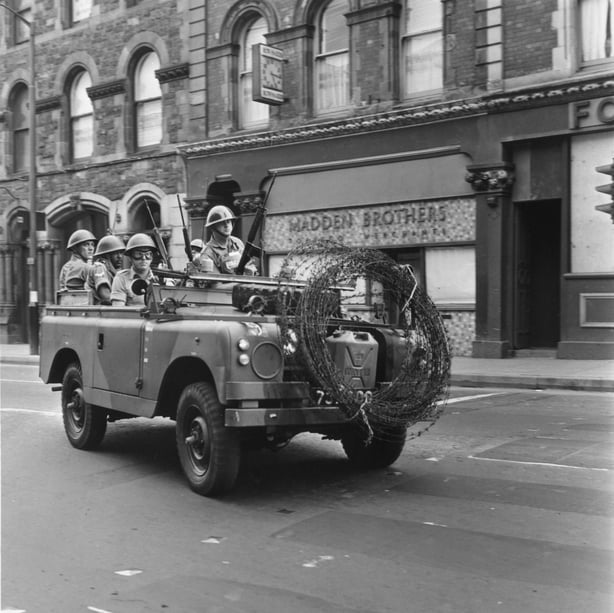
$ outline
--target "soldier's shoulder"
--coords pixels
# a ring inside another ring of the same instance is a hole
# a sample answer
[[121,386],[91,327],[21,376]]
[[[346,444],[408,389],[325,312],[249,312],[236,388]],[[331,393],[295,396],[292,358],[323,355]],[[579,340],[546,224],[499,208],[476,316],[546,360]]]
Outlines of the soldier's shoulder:
[[127,268],[129,269],[122,269],[118,271],[117,272],[115,276],[121,278],[129,278],[131,275],[131,269]]

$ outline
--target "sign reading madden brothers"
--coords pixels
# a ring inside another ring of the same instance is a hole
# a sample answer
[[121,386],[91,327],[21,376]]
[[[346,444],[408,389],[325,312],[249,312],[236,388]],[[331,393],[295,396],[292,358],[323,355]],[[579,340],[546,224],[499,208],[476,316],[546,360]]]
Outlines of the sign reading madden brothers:
[[325,238],[336,239],[350,246],[393,246],[399,244],[443,243],[475,240],[475,201],[470,198],[431,201],[411,202],[327,210],[293,214],[268,216],[265,233],[266,248],[278,250],[291,249],[298,239]]

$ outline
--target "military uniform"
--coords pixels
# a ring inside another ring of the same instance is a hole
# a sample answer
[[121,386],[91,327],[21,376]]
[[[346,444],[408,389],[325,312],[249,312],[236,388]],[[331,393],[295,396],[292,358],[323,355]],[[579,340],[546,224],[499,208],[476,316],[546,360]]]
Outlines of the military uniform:
[[[113,280],[111,288],[111,299],[112,303],[118,301],[127,306],[139,305],[144,306],[145,302],[143,295],[137,295],[133,293],[131,287],[134,280],[141,277],[131,268],[127,269],[123,269],[117,272]],[[144,279],[148,282],[153,281],[154,276],[150,270],[148,274]]]
[[[225,245],[216,240],[213,235],[206,245],[202,253],[210,258],[213,262],[214,272],[225,274],[233,274],[239,262],[244,249],[244,243],[238,238],[234,236],[229,236]],[[244,269],[246,274],[256,275],[257,271],[256,267],[252,261],[249,261]]]
[[93,291],[95,304],[99,304],[101,302],[98,292],[101,286],[106,285],[111,289],[113,280],[117,271],[107,259],[98,259],[89,269],[86,282],[85,287]]
[[84,289],[86,284],[87,278],[91,265],[76,254],[72,254],[70,259],[65,263],[61,269],[59,279],[59,284],[60,290],[75,290]]

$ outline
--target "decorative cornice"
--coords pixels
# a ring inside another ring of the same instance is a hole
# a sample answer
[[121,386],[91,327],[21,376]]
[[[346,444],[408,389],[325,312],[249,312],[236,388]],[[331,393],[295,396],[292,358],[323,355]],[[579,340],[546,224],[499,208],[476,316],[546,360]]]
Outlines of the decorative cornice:
[[264,194],[260,191],[255,192],[240,192],[234,194],[233,205],[239,209],[242,214],[249,214],[257,212],[255,211],[262,205]]
[[158,80],[161,84],[176,80],[184,79],[189,76],[189,63],[184,63],[159,69],[154,72]]
[[39,113],[48,111],[56,109],[61,107],[61,96],[52,96],[46,98],[37,100],[35,104],[36,112]]
[[467,172],[464,179],[477,191],[496,191],[509,192],[511,189],[515,180],[515,176],[513,172],[513,165],[508,163],[497,163],[499,164],[477,165],[473,165],[467,166]]
[[126,89],[126,83],[125,79],[120,79],[104,83],[103,83],[89,87],[86,91],[91,100],[94,100],[125,93]]
[[405,127],[464,117],[519,110],[529,107],[568,103],[578,99],[583,99],[601,95],[614,90],[614,79],[609,76],[598,79],[561,85],[555,89],[526,90],[494,96],[451,101],[430,105],[396,110],[370,115],[356,115],[342,119],[289,128],[276,131],[253,133],[214,139],[179,147],[179,152],[186,157],[212,155],[234,151],[264,148],[274,146],[370,132],[393,128]]

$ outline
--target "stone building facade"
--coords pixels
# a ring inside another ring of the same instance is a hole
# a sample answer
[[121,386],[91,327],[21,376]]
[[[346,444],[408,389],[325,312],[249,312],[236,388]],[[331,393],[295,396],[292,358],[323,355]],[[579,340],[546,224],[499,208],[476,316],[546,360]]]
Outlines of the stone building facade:
[[[205,137],[204,122],[203,61],[202,6],[195,9],[180,0],[59,0],[45,1],[15,0],[6,4],[34,24],[35,48],[37,212],[37,283],[40,306],[54,301],[59,269],[67,258],[66,241],[74,229],[87,228],[99,237],[110,230],[126,239],[136,231],[150,231],[155,221],[173,254],[176,242],[182,239],[176,195],[185,193],[185,172],[176,146]],[[29,68],[29,31],[12,12],[0,6],[0,253],[0,334],[6,342],[26,339],[27,267],[30,207],[28,187],[28,109],[25,95],[31,83]],[[196,19],[199,29],[196,35],[192,27]]]
[[[545,351],[561,358],[614,357],[614,263],[611,219],[595,207],[609,201],[593,188],[605,181],[593,168],[610,162],[614,153],[614,77],[612,0],[379,0],[91,1],[89,15],[72,19],[84,0],[35,3],[38,69],[36,78],[40,229],[43,270],[52,271],[64,254],[60,244],[74,227],[88,223],[99,235],[107,227],[125,235],[150,226],[142,204],[150,200],[179,266],[182,249],[176,193],[185,194],[185,212],[192,236],[201,236],[207,209],[222,201],[243,218],[238,228],[245,239],[253,212],[270,186],[266,219],[260,238],[264,247],[263,272],[274,273],[285,253],[301,238],[324,236],[383,249],[400,262],[412,266],[445,318],[454,354],[504,358],[526,351]],[[0,108],[5,109],[0,128],[0,219],[2,254],[23,250],[28,205],[23,173],[16,172],[11,143],[19,142],[19,83],[28,83],[25,44],[16,40],[9,14],[2,16]],[[91,82],[86,91],[94,111],[93,150],[86,158],[72,159],[71,120],[80,121],[70,106],[71,83],[86,68]],[[138,106],[152,101],[135,88],[136,71],[147,52],[156,52],[161,134],[158,140],[136,118]],[[18,311],[8,278],[19,269],[3,255],[4,285],[0,285],[4,314]],[[147,147],[137,146],[139,126],[144,127]],[[21,11],[34,3],[21,0],[14,3]]]

